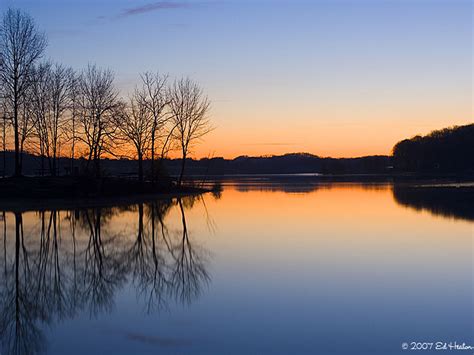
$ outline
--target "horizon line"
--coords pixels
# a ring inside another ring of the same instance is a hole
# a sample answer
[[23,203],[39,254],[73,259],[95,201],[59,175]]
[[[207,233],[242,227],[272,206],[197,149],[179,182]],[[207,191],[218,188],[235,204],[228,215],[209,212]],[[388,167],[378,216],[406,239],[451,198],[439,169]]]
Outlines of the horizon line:
[[[286,152],[288,153],[276,154],[250,155],[243,154],[234,156],[235,157],[214,156],[188,157],[187,159],[192,160],[209,160],[213,159],[234,160],[240,158],[274,158],[288,156],[310,156],[315,158],[324,159],[354,159],[372,157],[390,157],[394,154],[374,154],[351,156],[333,157],[335,156],[323,156],[308,152]],[[103,157],[102,160],[124,160],[133,161],[138,159],[124,156],[120,157],[111,157]],[[41,157],[41,155],[30,152],[23,152],[22,154],[28,155],[36,157]],[[165,160],[180,160],[183,158],[177,157],[166,157]],[[57,157],[60,159],[71,159],[71,157],[62,155]],[[5,152],[8,153],[14,153],[14,150],[10,149],[6,149]],[[75,160],[88,159],[85,157],[74,157]],[[152,158],[144,158],[144,162],[149,160]],[[1,151],[0,154],[4,154],[4,151]]]

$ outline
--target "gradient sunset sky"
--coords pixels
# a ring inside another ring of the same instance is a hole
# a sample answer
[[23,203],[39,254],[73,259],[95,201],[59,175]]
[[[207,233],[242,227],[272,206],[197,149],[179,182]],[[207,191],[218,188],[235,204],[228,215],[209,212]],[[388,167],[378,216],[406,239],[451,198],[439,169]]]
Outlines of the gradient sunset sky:
[[31,14],[50,39],[46,57],[79,70],[91,63],[110,68],[115,72],[117,85],[125,96],[138,82],[138,74],[146,70],[167,73],[172,77],[189,76],[201,84],[212,102],[211,118],[216,128],[194,152],[197,157],[278,154],[289,152],[307,152],[323,156],[355,156],[390,153],[397,140],[449,126],[473,122],[473,56],[473,6],[471,0],[351,0],[280,1],[276,0],[196,1],[56,0],[1,0],[0,10],[10,7],[23,9]]

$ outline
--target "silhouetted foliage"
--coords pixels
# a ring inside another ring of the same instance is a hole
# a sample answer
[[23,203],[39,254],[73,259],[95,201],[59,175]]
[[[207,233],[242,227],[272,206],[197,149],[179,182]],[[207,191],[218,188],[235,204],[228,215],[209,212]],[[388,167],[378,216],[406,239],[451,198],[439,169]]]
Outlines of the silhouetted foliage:
[[439,172],[443,173],[450,172],[470,172],[474,171],[474,124],[463,126],[458,126],[434,131],[425,136],[416,136],[411,139],[406,139],[399,142],[393,147],[393,160],[394,166],[398,171],[421,172]]

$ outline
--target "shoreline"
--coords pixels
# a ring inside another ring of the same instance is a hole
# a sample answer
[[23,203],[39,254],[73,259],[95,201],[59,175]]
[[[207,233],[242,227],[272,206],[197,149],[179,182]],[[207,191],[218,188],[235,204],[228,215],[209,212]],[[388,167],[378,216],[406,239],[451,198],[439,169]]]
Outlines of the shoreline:
[[203,187],[183,186],[179,187],[169,180],[154,184],[148,181],[141,183],[136,180],[108,177],[99,179],[63,176],[61,177],[25,177],[0,179],[0,210],[15,212],[22,212],[30,210],[66,209],[94,207],[103,207],[133,204],[158,200],[164,200],[202,194],[212,190]]

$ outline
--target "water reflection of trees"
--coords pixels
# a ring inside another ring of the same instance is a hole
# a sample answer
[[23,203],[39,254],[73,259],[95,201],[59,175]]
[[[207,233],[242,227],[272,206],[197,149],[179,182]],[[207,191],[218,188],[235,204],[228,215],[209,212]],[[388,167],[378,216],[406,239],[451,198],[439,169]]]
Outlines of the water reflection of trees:
[[470,221],[474,220],[474,190],[472,186],[456,186],[455,184],[442,186],[419,186],[413,185],[395,184],[393,187],[393,195],[396,202],[401,205],[407,207],[420,211],[424,210],[436,215],[451,218],[462,219]]
[[386,181],[372,182],[366,182],[362,179],[357,180],[356,177],[352,182],[349,177],[345,180],[341,178],[339,182],[336,178],[334,181],[328,181],[321,179],[310,178],[306,177],[288,178],[283,178],[267,178],[259,180],[254,180],[248,179],[241,182],[234,183],[230,182],[226,184],[229,186],[233,186],[237,191],[242,192],[258,191],[269,192],[280,192],[300,194],[311,193],[320,190],[328,190],[337,187],[341,187],[356,186],[361,189],[368,190],[383,190],[387,188],[388,184]]
[[[4,354],[26,354],[42,352],[46,344],[42,331],[45,325],[52,325],[61,320],[74,317],[78,312],[87,311],[93,316],[113,310],[115,293],[129,282],[134,286],[146,312],[153,312],[167,306],[169,302],[190,303],[197,297],[210,278],[206,270],[207,252],[190,237],[185,214],[186,209],[192,208],[197,197],[188,197],[179,199],[146,203],[120,208],[97,208],[69,211],[43,211],[28,215],[28,222],[24,222],[25,214],[18,212],[13,214],[2,212],[0,216],[3,235],[2,272],[0,278],[0,335]],[[138,219],[134,235],[112,225],[111,220],[127,212]],[[172,209],[179,213],[180,227],[169,227],[167,217]]]
[[[15,221],[15,245],[12,259],[4,261],[4,272],[2,276],[1,299],[1,306],[0,330],[2,337],[3,352],[15,354],[23,354],[27,353],[38,352],[42,350],[43,336],[39,328],[36,323],[36,319],[46,322],[50,321],[44,311],[44,306],[38,304],[31,286],[37,282],[34,273],[34,268],[30,268],[30,256],[25,246],[22,217],[22,213],[15,213],[14,217]],[[4,217],[4,245],[6,245],[6,220]]]

